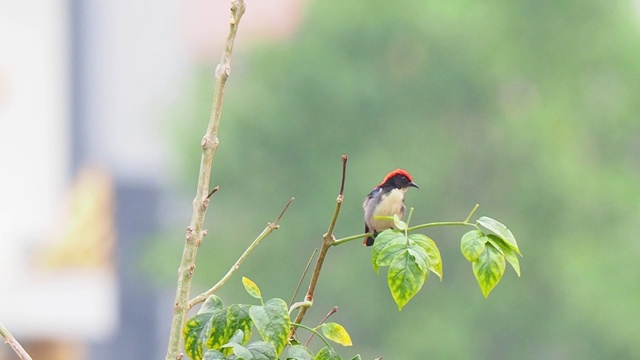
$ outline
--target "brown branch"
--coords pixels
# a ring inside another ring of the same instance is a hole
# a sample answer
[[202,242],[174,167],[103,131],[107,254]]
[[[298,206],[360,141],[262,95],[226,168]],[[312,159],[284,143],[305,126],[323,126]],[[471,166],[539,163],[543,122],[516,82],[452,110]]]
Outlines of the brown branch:
[[[342,155],[342,177],[341,181],[340,192],[336,200],[336,206],[327,232],[323,237],[323,241],[310,282],[308,290],[304,301],[312,305],[313,302],[314,294],[321,270],[327,253],[335,240],[333,233],[344,197],[343,195],[346,176],[346,164],[348,159],[347,155]],[[300,324],[304,317],[309,306],[302,306],[294,321],[294,323]],[[295,335],[295,328],[290,331],[290,339],[293,339]]]
[[207,230],[202,230],[209,199],[209,187],[213,157],[219,143],[218,132],[226,82],[230,73],[230,60],[239,22],[245,10],[244,0],[232,0],[231,8],[230,28],[221,60],[215,71],[216,80],[212,104],[212,109],[206,133],[201,142],[202,151],[196,195],[193,201],[193,211],[190,224],[187,228],[186,240],[180,265],[173,316],[170,333],[166,360],[176,360],[182,358],[181,347],[181,336],[188,309],[188,303],[191,283],[195,267],[195,262],[197,251]]
[[33,360],[30,356],[8,330],[0,322],[0,335],[4,338],[6,343],[13,349],[20,359],[25,360]]

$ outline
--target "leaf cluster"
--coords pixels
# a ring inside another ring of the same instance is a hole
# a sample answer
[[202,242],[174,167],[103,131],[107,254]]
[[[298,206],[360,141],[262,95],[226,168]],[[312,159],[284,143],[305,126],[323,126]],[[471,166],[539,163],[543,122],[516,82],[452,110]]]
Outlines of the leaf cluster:
[[[381,267],[388,266],[387,282],[393,298],[400,310],[417,294],[428,278],[429,272],[436,274],[442,282],[443,270],[442,259],[435,241],[425,235],[417,233],[409,234],[408,225],[396,216],[388,218],[394,221],[395,228],[386,230],[381,233],[376,237],[372,252],[372,265],[377,273]],[[473,226],[477,229],[467,232],[461,239],[461,250],[466,259],[472,263],[473,272],[484,296],[487,297],[503,276],[508,261],[520,277],[519,261],[517,255],[521,255],[514,236],[506,226],[491,218],[484,216],[479,218],[475,224],[464,222],[458,224]],[[480,226],[492,232],[487,234],[480,230]],[[415,228],[425,227],[426,224],[417,226]]]
[[472,263],[473,272],[476,278],[484,296],[487,297],[491,291],[498,283],[501,279],[504,273],[507,261],[520,277],[520,270],[519,261],[517,255],[521,255],[514,236],[508,228],[501,223],[489,217],[483,216],[477,220],[477,224],[493,232],[494,233],[486,234],[479,229],[467,232],[461,239],[461,250],[466,259]]
[[[344,327],[334,322],[323,323],[316,328],[309,328],[292,322],[286,302],[278,297],[264,301],[258,286],[248,278],[243,278],[242,282],[248,294],[260,301],[260,305],[236,304],[224,307],[221,299],[215,295],[209,296],[197,314],[187,320],[183,329],[185,352],[193,360],[270,360],[283,358],[289,360],[341,360],[342,358],[330,345],[329,340],[345,346],[351,346],[351,340]],[[307,329],[321,338],[325,345],[314,355],[311,349],[294,341],[289,341],[290,329],[295,326]],[[257,331],[261,340],[251,341],[254,327]],[[359,354],[351,360],[360,359]]]

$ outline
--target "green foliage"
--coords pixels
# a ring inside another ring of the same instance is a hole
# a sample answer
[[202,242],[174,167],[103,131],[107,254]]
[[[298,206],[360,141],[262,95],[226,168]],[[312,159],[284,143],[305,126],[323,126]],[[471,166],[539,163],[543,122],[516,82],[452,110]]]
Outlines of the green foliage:
[[483,251],[475,262],[473,262],[473,272],[476,278],[484,296],[487,297],[491,291],[497,284],[503,276],[505,269],[505,258],[490,244],[485,246]]
[[[300,326],[291,323],[286,302],[277,298],[269,299],[261,305],[232,304],[225,309],[220,298],[212,294],[204,302],[197,314],[187,320],[183,331],[186,355],[192,360],[216,360],[220,359],[231,360],[274,360],[290,345],[285,359],[301,360],[318,359],[342,359],[328,344],[328,339],[344,346],[351,346],[351,338],[342,325],[334,322],[324,323],[319,326],[324,336],[320,335],[316,329],[309,329],[316,335],[321,337],[327,346],[323,348],[314,356],[310,349],[298,344],[289,344],[289,335],[292,326]],[[242,282],[249,295],[262,301],[260,289],[252,280],[243,277]],[[254,325],[262,340],[250,341]]]
[[251,318],[263,339],[269,342],[275,347],[277,353],[280,354],[287,343],[287,339],[289,335],[289,331],[291,326],[286,302],[281,299],[271,299],[266,302],[264,306],[251,306],[250,311]]
[[[408,234],[408,225],[401,221],[394,215],[394,221],[403,231],[396,229],[385,230],[376,237],[372,251],[372,263],[376,272],[383,266],[388,266],[387,280],[392,296],[400,310],[406,305],[411,298],[417,294],[428,278],[429,271],[434,272],[442,281],[442,261],[439,249],[434,241],[425,235],[416,233]],[[464,222],[451,222],[446,225],[459,225],[476,226],[477,229],[464,234],[461,241],[461,251],[465,258],[473,264],[473,272],[484,295],[486,298],[503,276],[505,268],[505,259],[511,264],[519,277],[520,273],[519,263],[516,253],[520,254],[515,238],[511,232],[501,223],[484,215],[478,219],[476,224]],[[478,229],[480,225],[497,233],[486,235]],[[439,224],[435,223],[415,226],[420,228]]]
[[473,271],[484,296],[487,297],[493,288],[498,284],[504,273],[506,265],[505,260],[511,265],[519,277],[520,271],[519,261],[517,255],[521,255],[514,236],[508,228],[501,223],[488,217],[483,216],[477,220],[477,224],[485,228],[495,232],[495,234],[486,234],[478,229],[467,232],[461,239],[461,250],[466,259],[472,263]]

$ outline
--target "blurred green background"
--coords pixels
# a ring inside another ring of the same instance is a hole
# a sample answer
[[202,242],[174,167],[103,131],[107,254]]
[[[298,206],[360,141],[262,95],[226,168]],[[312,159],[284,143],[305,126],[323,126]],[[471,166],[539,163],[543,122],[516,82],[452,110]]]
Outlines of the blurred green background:
[[[463,0],[351,1],[307,1],[303,23],[291,38],[236,49],[228,84],[212,180],[222,190],[214,196],[205,226],[210,230],[198,254],[197,291],[214,284],[269,221],[273,221],[291,195],[297,198],[281,222],[282,228],[265,240],[220,294],[226,304],[253,301],[242,289],[241,276],[248,276],[260,286],[266,298],[281,297],[288,302],[312,250],[319,247],[331,217],[339,187],[342,154],[349,155],[345,199],[336,230],[338,238],[363,232],[361,203],[365,195],[393,168],[407,168],[421,188],[408,191],[406,204],[416,209],[411,223],[463,220],[476,202],[481,205],[475,216],[487,215],[504,222],[514,232],[523,254],[521,279],[509,268],[488,299],[484,299],[458,244],[466,228],[429,229],[425,233],[435,239],[443,255],[444,281],[431,276],[422,291],[399,313],[386,286],[386,271],[376,276],[370,264],[370,250],[357,241],[331,249],[306,324],[314,325],[336,304],[341,310],[331,318],[347,327],[355,346],[338,350],[345,357],[359,353],[366,359],[566,359],[639,358],[640,282],[638,227],[640,216],[640,13],[632,1],[604,0],[503,0],[480,2]],[[182,174],[186,207],[193,196],[199,159],[199,141],[205,129],[212,97],[212,64],[202,64],[172,117],[171,134],[182,157],[175,174]],[[166,287],[173,287],[182,244],[177,243],[185,223],[168,224],[167,241],[150,253]]]

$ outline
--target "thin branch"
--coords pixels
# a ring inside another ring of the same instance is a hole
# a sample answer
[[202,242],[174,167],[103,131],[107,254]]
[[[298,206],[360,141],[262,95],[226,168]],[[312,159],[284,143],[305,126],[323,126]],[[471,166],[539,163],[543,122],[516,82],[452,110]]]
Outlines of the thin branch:
[[430,227],[447,226],[475,226],[475,224],[466,222],[457,222],[454,221],[450,222],[438,222],[422,224],[411,227],[408,228],[407,231],[413,231],[418,229]]
[[295,197],[292,197],[287,203],[283,209],[280,214],[276,219],[273,224],[276,225],[280,221],[284,214],[291,204],[295,199]]
[[211,190],[207,196],[207,199],[210,199],[212,195],[218,191],[220,187],[221,186],[217,186],[215,187]]
[[[316,328],[320,326],[331,316],[336,313],[339,309],[339,307],[338,306],[334,306],[325,317],[321,320]],[[316,333],[312,333],[309,337],[305,344],[307,347],[315,334]]]
[[368,237],[373,235],[373,233],[365,233],[361,234],[358,234],[335,240],[332,244],[332,246],[336,246],[355,240]]
[[219,144],[218,131],[226,83],[231,70],[230,61],[239,22],[245,10],[244,0],[233,0],[231,4],[231,13],[229,34],[226,41],[221,60],[215,71],[216,80],[212,104],[212,109],[206,133],[201,142],[202,151],[196,195],[193,201],[193,208],[192,217],[186,233],[186,240],[179,269],[179,274],[174,305],[174,311],[166,356],[166,360],[176,360],[182,358],[181,349],[181,336],[188,309],[188,303],[191,283],[195,267],[195,262],[197,251],[207,230],[202,229],[208,204],[209,188],[212,164],[214,154]]
[[0,335],[4,338],[6,343],[13,349],[20,359],[25,360],[33,360],[30,356],[8,330],[0,322]]
[[309,269],[312,261],[316,254],[318,250],[317,251],[317,247],[312,253],[311,257],[310,257],[308,262],[306,265],[302,275],[297,285],[291,300],[289,303],[289,307],[291,308],[294,302],[301,285],[304,280]]
[[253,250],[253,249],[257,247],[260,242],[273,231],[279,228],[278,222],[295,198],[292,197],[285,206],[283,210],[273,223],[268,223],[265,228],[239,258],[223,277],[213,287],[193,298],[188,304],[188,309],[190,309],[196,305],[205,301],[209,296],[213,294],[228,281],[231,277],[240,267],[244,261]]
[[[336,200],[336,206],[327,232],[323,237],[323,241],[310,282],[308,290],[304,301],[313,304],[314,294],[319,277],[327,252],[334,242],[335,238],[333,234],[344,196],[343,195],[346,176],[346,166],[348,158],[347,155],[342,155],[342,174],[340,192]],[[300,308],[294,322],[300,324],[302,321],[309,307],[305,306]],[[289,335],[290,339],[293,339],[295,335],[295,329],[292,329]]]

